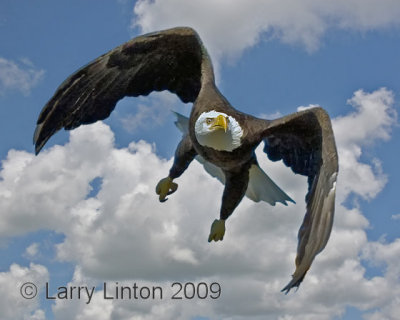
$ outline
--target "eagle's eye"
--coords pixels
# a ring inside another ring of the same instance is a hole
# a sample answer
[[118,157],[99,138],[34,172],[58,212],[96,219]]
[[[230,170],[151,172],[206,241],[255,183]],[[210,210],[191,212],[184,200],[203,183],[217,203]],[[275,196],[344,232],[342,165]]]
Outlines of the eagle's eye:
[[206,124],[208,124],[208,125],[212,123],[213,119],[211,118],[206,118]]

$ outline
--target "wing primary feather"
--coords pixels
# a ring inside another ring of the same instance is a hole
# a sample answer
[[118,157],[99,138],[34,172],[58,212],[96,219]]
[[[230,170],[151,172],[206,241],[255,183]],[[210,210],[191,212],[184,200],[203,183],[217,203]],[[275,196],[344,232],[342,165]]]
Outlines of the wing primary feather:
[[319,253],[325,248],[331,232],[334,217],[335,189],[338,167],[338,157],[330,119],[326,111],[321,108],[317,107],[292,114],[266,123],[267,128],[261,133],[265,140],[264,152],[268,155],[269,159],[274,161],[281,160],[297,174],[307,175],[308,179],[308,191],[305,198],[307,205],[306,213],[298,233],[298,241],[297,254],[295,262],[296,268],[291,281],[281,290],[287,294],[293,287],[298,287],[303,280],[315,257]]
[[86,65],[67,78],[58,88],[53,96],[41,111],[33,137],[36,154],[40,151],[49,138],[57,131],[63,128],[67,130],[75,128],[83,124],[87,124],[107,118],[113,110],[117,102],[125,96],[132,96],[147,95],[153,91],[168,90],[176,94],[184,102],[194,102],[203,84],[214,79],[211,61],[198,35],[193,29],[185,27],[179,27],[137,37],[123,44],[104,54]]

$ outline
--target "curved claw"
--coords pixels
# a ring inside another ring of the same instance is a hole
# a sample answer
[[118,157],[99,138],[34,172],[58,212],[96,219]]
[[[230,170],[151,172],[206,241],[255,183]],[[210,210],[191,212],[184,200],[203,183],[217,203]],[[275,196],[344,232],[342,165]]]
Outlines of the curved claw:
[[165,202],[168,198],[165,197],[175,192],[177,190],[178,186],[178,184],[174,183],[170,177],[166,177],[166,178],[161,179],[158,183],[156,187],[156,194],[160,195],[159,196],[159,201],[161,202]]
[[221,240],[222,242],[225,232],[225,220],[220,220],[216,219],[212,224],[210,234],[208,240],[208,242],[211,242],[212,240],[217,241]]

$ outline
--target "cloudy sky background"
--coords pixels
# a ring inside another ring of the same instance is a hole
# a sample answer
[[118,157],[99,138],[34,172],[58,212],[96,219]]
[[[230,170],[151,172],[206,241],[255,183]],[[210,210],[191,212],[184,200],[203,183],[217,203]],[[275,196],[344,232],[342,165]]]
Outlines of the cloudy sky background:
[[[61,2],[43,0],[33,1],[0,2],[0,157],[1,161],[0,182],[0,307],[3,319],[195,319],[396,319],[400,313],[400,213],[397,203],[400,176],[398,168],[399,132],[397,116],[399,107],[400,3],[394,0],[300,1],[186,1],[180,0],[99,2],[92,0]],[[332,117],[340,159],[335,221],[331,238],[326,248],[316,259],[299,290],[286,296],[280,292],[293,272],[298,230],[305,211],[306,178],[294,175],[280,163],[269,163],[258,149],[260,163],[268,173],[298,204],[287,207],[256,203],[244,199],[228,222],[226,235],[222,243],[207,243],[209,227],[218,214],[223,186],[206,174],[200,164],[194,162],[178,181],[180,189],[165,203],[159,203],[153,189],[159,179],[167,175],[180,134],[173,124],[172,109],[188,115],[191,109],[169,93],[153,94],[145,98],[123,99],[107,121],[56,134],[37,157],[33,155],[32,136],[38,113],[60,83],[72,72],[92,59],[136,35],[178,25],[192,26],[199,32],[212,57],[221,91],[237,109],[262,117],[276,117],[310,105],[322,105]],[[162,301],[135,301],[105,300],[98,290],[89,305],[84,299],[52,301],[45,299],[45,283],[50,282],[52,295],[58,286],[75,285],[100,286],[105,281],[127,285],[163,286],[165,295]],[[223,287],[220,299],[171,300],[171,283],[176,282],[217,282]],[[28,281],[35,283],[40,290],[36,299],[24,300],[20,295],[19,286]]]

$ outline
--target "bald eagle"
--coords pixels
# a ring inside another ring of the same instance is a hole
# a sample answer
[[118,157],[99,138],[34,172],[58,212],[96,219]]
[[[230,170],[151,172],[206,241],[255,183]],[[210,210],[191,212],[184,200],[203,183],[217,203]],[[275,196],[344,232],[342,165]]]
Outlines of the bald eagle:
[[185,103],[193,102],[189,120],[179,115],[177,124],[184,134],[176,150],[173,164],[168,176],[157,183],[156,192],[162,202],[179,187],[173,180],[181,176],[194,158],[204,164],[207,171],[218,178],[225,184],[219,218],[212,223],[208,242],[222,240],[225,233],[225,222],[245,195],[255,201],[265,201],[273,205],[278,202],[285,204],[293,200],[272,181],[258,165],[254,149],[264,141],[264,151],[271,161],[281,160],[296,173],[308,177],[308,192],[305,198],[307,205],[306,213],[298,234],[297,256],[295,260],[296,268],[291,280],[282,290],[287,293],[294,287],[299,286],[315,257],[325,246],[329,238],[333,222],[336,180],[338,169],[338,158],[330,119],[326,111],[318,107],[290,114],[275,120],[261,119],[236,110],[220,92],[215,83],[212,64],[207,52],[196,32],[191,28],[179,27],[137,37],[119,46],[91,62],[74,73],[61,84],[39,115],[34,136],[35,151],[37,155],[49,138],[61,128],[71,130],[83,124],[90,124],[108,117],[119,100],[126,96],[147,95],[153,91],[169,90],[174,93]]

